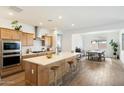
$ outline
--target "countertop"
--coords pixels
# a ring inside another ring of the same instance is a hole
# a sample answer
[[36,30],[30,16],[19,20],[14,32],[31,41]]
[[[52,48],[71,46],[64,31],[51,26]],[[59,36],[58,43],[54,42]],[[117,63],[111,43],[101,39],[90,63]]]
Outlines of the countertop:
[[54,54],[53,53],[52,58],[49,59],[45,56],[41,56],[29,58],[23,59],[23,61],[28,62],[34,63],[39,65],[43,65],[43,66],[51,64],[56,62],[59,61],[72,57],[79,55],[79,53],[75,53],[63,52],[65,53],[61,53],[58,55]]
[[[39,55],[46,54],[48,52],[43,52],[35,53],[29,52],[31,53],[22,53],[22,57],[27,56],[35,55]],[[50,51],[53,52],[54,54],[54,51]]]
[[29,52],[31,53],[22,53],[22,56],[27,56],[40,54],[45,54],[47,52],[35,53]]

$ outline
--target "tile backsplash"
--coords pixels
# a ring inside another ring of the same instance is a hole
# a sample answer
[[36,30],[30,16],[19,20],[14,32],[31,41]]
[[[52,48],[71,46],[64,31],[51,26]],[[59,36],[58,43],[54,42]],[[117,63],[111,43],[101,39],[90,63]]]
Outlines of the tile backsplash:
[[31,49],[33,51],[41,51],[42,47],[41,42],[41,40],[34,40],[33,42],[33,46],[23,46],[22,49],[22,53],[26,53],[27,48],[28,49]]

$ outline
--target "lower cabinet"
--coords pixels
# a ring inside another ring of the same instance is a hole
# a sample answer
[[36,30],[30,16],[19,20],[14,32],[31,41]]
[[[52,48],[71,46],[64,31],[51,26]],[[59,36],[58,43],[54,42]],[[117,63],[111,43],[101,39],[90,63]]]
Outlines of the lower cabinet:
[[1,75],[2,77],[6,77],[6,76],[14,74],[23,70],[22,67],[22,65],[20,63],[19,65],[11,66],[12,67],[2,68],[1,71]]
[[43,66],[29,62],[25,62],[25,79],[27,84],[31,85],[35,85],[44,86],[53,85],[54,83],[54,76],[55,78],[54,73],[55,72],[51,70],[51,67],[54,66],[59,66],[59,67],[56,72],[57,72],[57,81],[60,82],[61,82],[63,76],[67,74],[68,74],[69,68],[70,68],[68,62],[69,61],[73,61],[71,60],[75,61],[74,63],[76,66],[76,62],[75,58],[71,58],[63,60],[47,65],[48,66]]
[[25,79],[27,84],[32,85],[37,85],[37,79],[38,73],[37,69],[38,65],[31,63],[25,62]]

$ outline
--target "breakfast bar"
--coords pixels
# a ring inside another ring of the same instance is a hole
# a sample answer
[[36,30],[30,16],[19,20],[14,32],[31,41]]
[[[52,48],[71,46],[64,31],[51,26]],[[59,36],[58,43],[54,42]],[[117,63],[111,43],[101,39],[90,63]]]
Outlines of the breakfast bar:
[[[76,66],[77,66],[77,61],[78,55],[81,55],[78,53],[74,53],[64,52],[66,53],[61,53],[58,55],[54,54],[53,53],[51,58],[49,58],[45,55],[46,56],[41,56],[29,58],[23,59],[23,61],[25,65],[25,78],[26,84],[32,85],[36,85],[43,86],[52,85],[56,83],[56,81],[59,82],[63,82],[63,76],[65,76],[70,70],[70,64],[69,66],[68,62],[73,62],[73,65]],[[55,71],[56,69],[56,73]]]

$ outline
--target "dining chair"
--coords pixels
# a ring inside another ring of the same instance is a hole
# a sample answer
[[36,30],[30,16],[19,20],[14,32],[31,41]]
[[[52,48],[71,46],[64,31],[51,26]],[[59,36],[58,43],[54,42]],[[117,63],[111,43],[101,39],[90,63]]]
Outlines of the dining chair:
[[105,51],[103,51],[101,55],[101,60],[103,57],[104,62],[105,60]]

